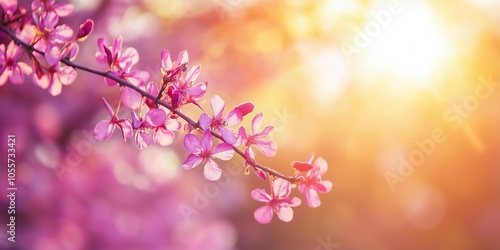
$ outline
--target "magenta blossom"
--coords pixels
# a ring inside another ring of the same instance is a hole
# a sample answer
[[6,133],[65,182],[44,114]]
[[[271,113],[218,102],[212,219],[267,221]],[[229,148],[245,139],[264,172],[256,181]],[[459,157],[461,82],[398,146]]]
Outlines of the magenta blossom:
[[[124,79],[136,86],[142,86],[146,82],[149,77],[149,73],[145,71],[133,70],[132,71],[132,67],[139,61],[139,54],[135,48],[130,47],[121,52],[122,46],[122,37],[120,36],[114,40],[113,45],[108,47],[105,42],[103,37],[98,39],[98,46],[99,50],[96,54],[96,59],[99,63],[103,64],[107,64],[109,68],[111,73],[116,76]],[[118,83],[108,78],[105,78],[106,83],[110,86],[114,86]]]
[[324,193],[329,193],[332,187],[332,182],[327,180],[322,180],[321,176],[325,174],[328,168],[327,162],[321,157],[317,158],[313,166],[312,163],[314,156],[314,152],[308,158],[307,162],[293,162],[292,164],[294,168],[301,172],[307,172],[305,179],[300,181],[298,187],[300,192],[306,194],[306,201],[309,206],[314,208],[320,206],[321,202],[317,192]]
[[2,86],[6,83],[8,78],[13,84],[19,84],[24,82],[24,74],[28,75],[32,73],[32,68],[23,62],[18,62],[18,61],[22,54],[22,49],[15,45],[14,41],[11,41],[6,49],[4,44],[0,44],[0,63],[1,67],[0,72],[0,86]]
[[48,72],[45,73],[38,64],[35,64],[35,73],[33,77],[33,81],[39,86],[44,89],[48,88],[51,95],[56,96],[60,94],[62,90],[62,85],[69,85],[75,81],[77,74],[76,70],[69,66],[59,66],[59,63],[58,63],[48,68]]
[[166,112],[162,109],[155,108],[148,111],[144,117],[138,117],[134,110],[132,112],[132,127],[137,130],[135,138],[138,149],[143,149],[147,147],[151,144],[152,140],[151,134],[146,130],[152,128],[156,128],[160,126],[164,126],[166,119]]
[[119,119],[107,101],[103,97],[102,99],[105,106],[110,116],[110,120],[103,120],[97,123],[94,130],[94,136],[97,140],[102,141],[107,139],[112,135],[117,125],[122,132],[122,135],[125,141],[132,137],[132,122],[128,119]]
[[301,200],[297,197],[289,198],[291,190],[291,186],[290,182],[280,178],[273,181],[272,186],[271,195],[267,194],[264,189],[254,189],[251,193],[252,198],[257,201],[266,202],[266,205],[259,208],[254,212],[254,217],[256,221],[262,224],[267,224],[272,220],[273,212],[277,214],[279,219],[285,222],[290,222],[293,218],[293,212],[292,207],[296,207],[301,204]]
[[201,99],[205,94],[208,84],[207,82],[195,83],[195,81],[199,75],[201,70],[201,66],[193,66],[188,69],[187,66],[189,58],[187,51],[180,52],[176,61],[172,62],[169,51],[167,50],[162,50],[161,55],[161,70],[163,77],[163,84],[170,84],[166,94],[170,97],[173,108],[177,108],[188,103],[192,103],[198,106],[200,106],[197,101]]
[[34,0],[31,5],[33,13],[33,19],[37,25],[43,28],[52,28],[58,23],[59,17],[64,17],[70,15],[74,9],[73,5],[66,3],[56,3],[55,0]]
[[277,146],[275,142],[270,140],[262,140],[266,137],[271,133],[274,128],[273,126],[266,126],[263,130],[259,132],[260,128],[262,124],[263,113],[259,113],[252,119],[251,128],[251,134],[247,134],[245,127],[240,127],[238,134],[240,140],[238,144],[240,145],[244,145],[248,147],[253,146],[266,156],[271,157],[275,155],[277,151]]
[[213,181],[217,180],[221,177],[222,171],[219,166],[213,159],[218,159],[226,161],[231,159],[234,155],[234,151],[231,145],[227,143],[222,143],[212,148],[212,137],[210,131],[206,130],[203,134],[200,141],[194,134],[187,134],[184,139],[184,147],[191,153],[186,159],[182,166],[183,169],[188,170],[200,165],[204,165],[204,175],[207,180]]
[[164,123],[164,124],[161,125],[156,127],[155,130],[153,137],[153,141],[157,144],[161,146],[166,146],[170,145],[173,141],[175,136],[174,131],[178,131],[181,127],[181,123],[176,119],[167,116],[167,118]]
[[225,126],[235,126],[239,125],[242,121],[243,117],[249,113],[254,110],[254,105],[250,102],[248,102],[241,104],[236,107],[225,116],[224,117],[223,112],[225,107],[225,103],[217,94],[211,98],[210,105],[214,114],[211,118],[207,113],[204,113],[200,116],[199,121],[200,127],[205,130],[210,129],[214,131],[220,131],[221,135],[226,142],[234,145],[237,141],[237,139],[233,132]]
[[[64,46],[70,42],[72,38],[74,33],[72,29],[68,26],[63,24],[52,29],[46,29],[36,28],[36,32],[40,34],[41,39],[34,46],[34,48],[40,51],[44,51],[44,57],[49,65],[54,65],[58,63],[61,59],[63,55],[62,50],[60,46],[62,45]],[[39,53],[34,55],[39,56]]]
[[[127,48],[123,53],[121,52],[122,46],[122,39],[120,35],[114,41],[112,46],[107,46],[103,38],[98,38],[98,46],[99,50],[96,54],[96,59],[99,63],[108,65],[110,74],[123,79],[138,87],[142,87],[149,78],[149,72],[137,70],[132,70],[132,67],[139,61],[139,54],[135,48]],[[126,106],[132,109],[137,109],[139,108],[142,97],[140,93],[127,87],[122,87],[121,89],[122,103]],[[106,77],[103,80],[110,86],[115,86],[117,82]]]

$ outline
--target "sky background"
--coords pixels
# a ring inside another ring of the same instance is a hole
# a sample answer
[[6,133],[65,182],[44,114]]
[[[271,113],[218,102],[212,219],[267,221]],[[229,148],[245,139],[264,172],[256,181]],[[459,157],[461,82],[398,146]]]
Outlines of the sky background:
[[[221,165],[224,170],[223,180],[211,184],[203,178],[201,168],[185,171],[179,168],[188,153],[183,149],[181,132],[170,147],[152,146],[144,150],[138,150],[133,141],[124,142],[117,131],[107,142],[97,142],[90,136],[95,124],[108,116],[100,100],[102,95],[111,103],[118,103],[119,90],[107,86],[100,77],[79,71],[76,81],[55,98],[28,80],[22,85],[8,84],[0,88],[0,132],[4,138],[11,132],[17,137],[17,249],[51,250],[66,249],[305,249],[374,249],[500,249],[500,63],[500,2],[492,0],[420,1],[379,1],[293,0],[283,1],[235,0],[189,1],[173,0],[74,0],[75,14],[60,20],[75,28],[89,17],[95,21],[94,32],[82,45],[76,62],[105,71],[105,67],[96,63],[97,39],[102,36],[108,41],[121,34],[125,47],[136,47],[141,59],[135,68],[150,71],[152,81],[160,81],[160,50],[167,49],[175,56],[182,50],[189,51],[190,65],[203,65],[199,81],[209,81],[207,99],[218,93],[229,108],[246,101],[253,101],[257,112],[264,112],[264,124],[273,124],[276,128],[272,137],[278,145],[278,154],[272,158],[261,158],[263,164],[286,174],[292,175],[290,161],[305,160],[311,152],[326,159],[330,168],[323,178],[333,182],[332,192],[320,196],[323,204],[314,210],[304,204],[296,209],[293,222],[285,223],[275,218],[269,225],[260,225],[253,219],[253,211],[262,204],[250,198],[250,190],[269,186],[253,175],[246,176],[239,156]],[[7,197],[2,195],[0,219],[7,221]],[[192,217],[183,215],[180,208],[191,207]],[[4,229],[0,247],[9,247]],[[199,117],[197,109],[185,109],[186,114]],[[2,171],[2,194],[5,190],[6,171]],[[8,147],[4,142],[0,150],[5,153]],[[304,197],[294,189],[293,196]]]

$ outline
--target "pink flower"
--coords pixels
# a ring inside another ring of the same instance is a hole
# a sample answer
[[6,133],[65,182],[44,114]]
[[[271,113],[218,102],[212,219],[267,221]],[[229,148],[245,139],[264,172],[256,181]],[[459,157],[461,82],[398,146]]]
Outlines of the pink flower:
[[172,62],[170,54],[168,50],[165,49],[161,51],[161,70],[165,83],[172,82],[179,79],[181,73],[185,70],[189,60],[188,52],[184,50],[180,52],[176,61]]
[[200,141],[194,134],[187,134],[184,139],[184,147],[191,153],[186,159],[182,166],[183,169],[188,170],[200,165],[204,165],[204,175],[207,180],[213,181],[217,180],[221,177],[222,171],[219,166],[213,159],[218,159],[226,161],[231,159],[234,155],[234,151],[231,145],[227,143],[222,143],[213,148],[212,145],[212,137],[210,131],[206,130],[203,134]]
[[[166,111],[168,114],[164,124],[155,128],[155,131],[153,136],[153,140],[157,145],[164,146],[170,145],[173,141],[175,136],[174,131],[181,129],[181,123],[176,119],[174,115]],[[157,86],[153,82],[149,82],[146,87],[146,91],[153,96],[158,96],[159,92]],[[149,107],[147,108],[153,109],[157,107],[157,103],[149,98],[145,98],[145,104]]]
[[173,141],[175,136],[174,131],[178,131],[181,127],[181,123],[176,119],[170,118],[167,116],[168,117],[162,125],[156,127],[155,130],[153,137],[153,141],[158,145],[162,146],[166,146],[170,145]]
[[19,84],[24,82],[24,74],[28,75],[32,73],[32,68],[23,62],[18,62],[18,61],[22,54],[22,48],[16,46],[12,40],[7,47],[6,49],[4,44],[0,44],[0,63],[1,67],[0,72],[0,86],[2,86],[6,83],[8,78],[13,84]]
[[199,106],[198,102],[196,102],[204,96],[207,88],[207,82],[203,82],[195,84],[195,81],[199,75],[201,70],[201,66],[194,66],[187,69],[188,59],[189,59],[187,51],[182,51],[175,62],[172,62],[168,50],[163,50],[161,54],[161,69],[163,76],[163,84],[167,84],[171,83],[167,91],[168,98],[170,97],[172,106],[177,109],[179,107],[188,103],[192,103]]
[[11,15],[16,11],[17,7],[17,0],[3,0],[5,1],[0,1],[0,5],[4,11],[9,17]]
[[56,96],[60,94],[62,90],[62,85],[70,85],[76,79],[77,73],[75,69],[69,66],[64,66],[60,67],[58,63],[48,68],[48,72],[44,73],[40,66],[37,64],[35,64],[35,73],[33,77],[33,81],[39,86],[44,89],[48,88],[51,95]]
[[312,166],[312,161],[314,157],[314,152],[308,158],[307,162],[293,162],[292,164],[294,168],[301,172],[307,172],[305,179],[300,181],[298,187],[300,192],[306,194],[306,200],[307,204],[311,207],[318,207],[321,203],[318,192],[323,193],[329,193],[332,187],[332,182],[327,180],[322,180],[321,176],[325,174],[328,168],[327,162],[321,157],[317,158]]
[[239,143],[240,145],[244,145],[248,147],[253,146],[261,152],[267,157],[271,157],[275,155],[277,151],[277,146],[275,142],[270,140],[262,140],[266,137],[271,133],[274,128],[273,126],[266,126],[263,130],[259,132],[260,128],[262,124],[263,113],[259,113],[252,119],[251,128],[251,134],[247,134],[245,127],[240,127],[238,135],[240,140]]
[[94,136],[97,140],[101,141],[106,140],[111,136],[117,125],[122,132],[122,135],[125,141],[132,137],[132,122],[128,119],[118,119],[117,115],[113,111],[113,110],[107,101],[103,98],[102,98],[105,106],[110,116],[111,116],[109,120],[103,120],[97,123],[94,130]]
[[156,128],[160,126],[164,126],[166,119],[166,114],[164,110],[156,108],[148,111],[144,117],[138,117],[134,110],[132,113],[132,127],[137,130],[135,138],[138,149],[143,149],[147,147],[151,144],[152,140],[151,134],[147,132],[147,129]]
[[256,221],[262,224],[267,224],[272,220],[273,212],[277,214],[279,219],[285,222],[290,222],[293,218],[293,212],[292,207],[296,207],[300,205],[301,201],[298,197],[290,198],[289,197],[291,190],[291,183],[283,179],[279,178],[273,181],[272,186],[271,195],[267,194],[264,189],[254,189],[251,193],[252,198],[257,201],[266,202],[266,205],[259,208],[254,212],[254,217]]
[[[123,53],[121,52],[122,46],[122,40],[121,35],[114,40],[113,45],[108,47],[105,42],[103,38],[98,38],[98,46],[99,50],[96,54],[96,59],[99,63],[108,65],[111,73],[116,76],[126,80],[136,86],[142,86],[146,82],[149,77],[149,73],[145,71],[132,70],[132,66],[134,66],[139,60],[139,55],[136,49],[131,47],[127,48]],[[105,78],[105,82],[110,86],[114,86],[118,83],[108,78]]]
[[242,122],[242,118],[247,114],[253,111],[254,105],[249,102],[241,104],[236,107],[225,116],[223,114],[225,103],[217,94],[211,98],[210,104],[214,114],[211,118],[207,113],[204,113],[200,116],[199,121],[200,127],[205,130],[210,129],[216,131],[220,131],[221,135],[226,142],[232,144],[236,143],[237,139],[233,132],[225,126],[237,126]]
[[33,12],[33,19],[37,25],[46,28],[52,28],[58,23],[59,17],[64,17],[70,15],[74,9],[73,5],[66,3],[62,3],[56,4],[54,0],[34,0],[31,5]]
[[96,54],[96,59],[99,63],[108,65],[110,70],[118,72],[125,71],[129,71],[133,65],[135,65],[139,60],[139,55],[136,49],[131,47],[126,49],[123,53],[121,52],[122,46],[122,37],[120,36],[114,40],[113,45],[108,47],[105,42],[104,38],[99,38],[97,42],[99,50]]
[[[69,26],[65,25],[61,25],[51,29],[40,29],[39,27],[36,29],[40,35],[40,40],[34,46],[35,49],[45,52],[44,57],[49,65],[54,65],[58,63],[61,59],[63,55],[62,50],[60,47],[61,45],[65,45],[71,41],[73,34],[73,30]],[[36,57],[40,55],[35,53]]]

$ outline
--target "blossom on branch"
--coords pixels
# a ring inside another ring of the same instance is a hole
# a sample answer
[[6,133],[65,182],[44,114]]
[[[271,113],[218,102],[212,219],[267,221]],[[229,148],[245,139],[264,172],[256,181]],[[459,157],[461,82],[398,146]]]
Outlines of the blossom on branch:
[[293,212],[292,207],[296,207],[301,204],[301,200],[297,197],[290,198],[289,196],[291,192],[291,183],[287,181],[280,178],[276,178],[272,183],[271,190],[271,195],[267,194],[264,189],[255,189],[251,192],[251,196],[254,200],[267,203],[265,205],[257,209],[254,213],[254,217],[256,221],[262,224],[266,224],[270,222],[273,218],[273,214],[276,213],[279,219],[285,222],[290,222],[293,218]]
[[314,152],[308,158],[307,162],[292,162],[293,167],[300,172],[306,172],[306,177],[299,182],[299,192],[306,194],[306,200],[307,204],[311,207],[318,207],[321,203],[318,193],[329,193],[332,187],[332,182],[327,180],[322,180],[321,176],[325,174],[328,168],[327,162],[321,157],[317,158],[313,166],[312,162],[314,158]]
[[237,138],[232,130],[228,129],[227,126],[237,126],[242,122],[242,118],[249,113],[254,110],[254,105],[249,102],[241,104],[236,107],[225,116],[224,116],[223,112],[225,107],[225,102],[217,94],[211,98],[210,104],[214,115],[210,117],[207,113],[204,113],[200,116],[199,121],[200,127],[205,130],[210,129],[214,131],[220,132],[224,141],[231,144],[235,144],[237,142]]
[[22,49],[16,45],[12,40],[7,47],[7,49],[4,44],[0,44],[0,66],[1,64],[0,73],[0,86],[4,85],[8,79],[15,84],[19,84],[24,82],[24,74],[29,75],[32,73],[32,68],[25,63],[18,61],[22,54]]
[[204,175],[207,180],[214,181],[219,179],[222,175],[222,171],[219,166],[213,159],[217,159],[226,161],[231,159],[234,155],[234,151],[231,145],[223,142],[212,148],[212,136],[209,130],[206,130],[203,134],[200,140],[193,134],[187,134],[184,139],[184,147],[191,153],[186,159],[182,166],[183,169],[188,170],[200,165],[204,165]]
[[109,104],[106,99],[102,98],[107,111],[110,116],[110,120],[103,120],[97,123],[94,130],[94,136],[96,139],[101,141],[106,140],[111,136],[117,126],[122,131],[122,135],[125,141],[132,137],[132,122],[128,119],[119,119]]

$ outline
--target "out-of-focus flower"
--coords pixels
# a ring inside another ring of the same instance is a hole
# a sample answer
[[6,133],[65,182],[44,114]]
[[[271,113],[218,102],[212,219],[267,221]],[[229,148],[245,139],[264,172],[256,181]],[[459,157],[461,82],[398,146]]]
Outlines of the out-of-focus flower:
[[273,181],[271,191],[271,195],[267,194],[264,189],[254,189],[251,193],[252,198],[257,201],[266,202],[266,205],[259,208],[254,212],[254,217],[256,221],[262,224],[266,224],[270,222],[273,218],[273,214],[276,213],[279,219],[285,222],[290,222],[293,218],[293,212],[292,207],[296,207],[301,204],[301,200],[297,197],[289,198],[291,190],[291,186],[290,182],[280,178]]
[[15,84],[19,84],[24,82],[24,74],[28,75],[32,73],[32,68],[25,63],[18,61],[22,54],[22,48],[15,45],[14,41],[11,41],[7,47],[7,49],[4,44],[0,44],[0,63],[1,67],[0,72],[0,86],[4,85],[8,79]]
[[188,170],[200,165],[204,165],[204,175],[207,180],[213,181],[217,180],[221,177],[222,171],[219,166],[213,159],[218,159],[226,161],[231,159],[234,155],[234,151],[231,145],[227,143],[222,143],[212,148],[212,136],[209,130],[205,130],[200,141],[194,134],[187,134],[184,139],[184,146],[191,153],[184,162],[182,166],[183,169]]

